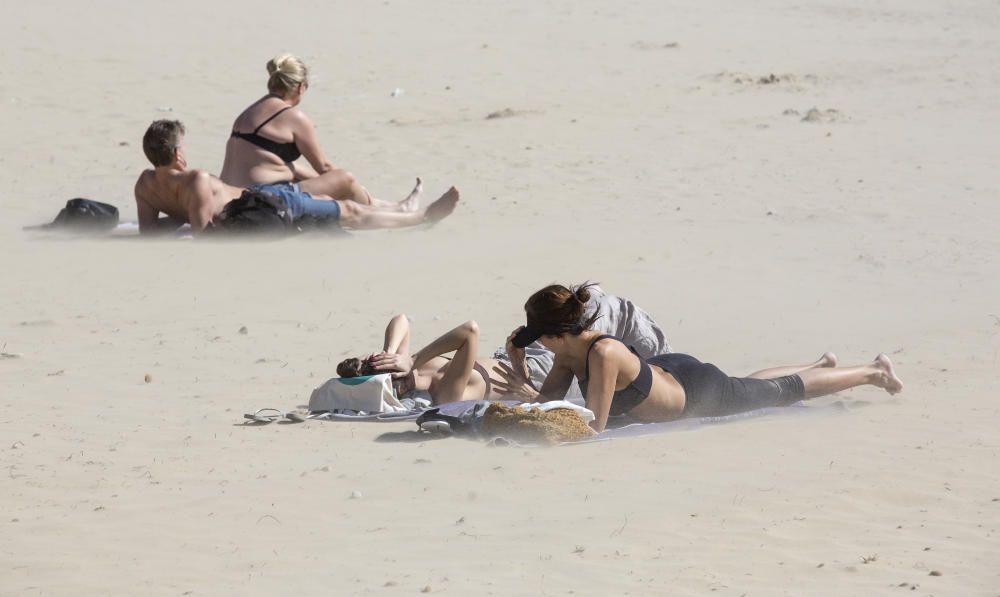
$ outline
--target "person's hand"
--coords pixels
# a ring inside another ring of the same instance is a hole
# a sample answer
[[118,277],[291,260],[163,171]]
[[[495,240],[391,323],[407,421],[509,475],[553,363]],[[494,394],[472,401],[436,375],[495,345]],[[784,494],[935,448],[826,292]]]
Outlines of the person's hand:
[[514,337],[526,326],[517,326],[509,335],[505,344],[505,350],[512,361],[524,361],[525,357],[525,349],[514,346],[513,341]]
[[531,402],[536,401],[539,395],[538,391],[534,388],[526,377],[519,374],[511,367],[505,363],[499,362],[492,370],[504,380],[493,383],[494,390],[499,394],[507,398],[521,400],[527,402]]
[[511,361],[511,365],[513,370],[516,375],[525,380],[529,378],[526,360],[526,353],[525,349],[514,346],[513,339],[525,326],[519,326],[511,332],[506,341],[505,345],[505,349]]
[[393,378],[401,378],[406,376],[412,369],[413,362],[411,356],[394,353],[379,352],[373,355],[369,358],[369,362],[375,370],[382,372],[391,372]]

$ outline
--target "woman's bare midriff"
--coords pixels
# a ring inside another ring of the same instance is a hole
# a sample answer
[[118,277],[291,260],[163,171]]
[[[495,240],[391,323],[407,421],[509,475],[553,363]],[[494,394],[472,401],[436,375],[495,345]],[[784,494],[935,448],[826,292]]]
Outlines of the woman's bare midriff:
[[683,413],[685,405],[685,393],[683,387],[673,376],[655,365],[650,365],[652,376],[652,387],[648,397],[628,412],[628,416],[641,420],[654,422],[659,421],[667,421],[679,418]]
[[289,165],[273,154],[257,147],[240,138],[231,138],[227,141],[226,152],[226,159],[221,172],[220,178],[228,184],[241,187],[248,187],[255,184],[270,184],[293,181],[294,173]]

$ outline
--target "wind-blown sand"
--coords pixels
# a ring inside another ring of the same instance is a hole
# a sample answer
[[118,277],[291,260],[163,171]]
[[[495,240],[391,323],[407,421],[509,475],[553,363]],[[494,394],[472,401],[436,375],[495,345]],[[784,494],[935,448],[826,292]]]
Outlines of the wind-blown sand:
[[[0,362],[0,595],[450,594],[455,595],[997,595],[1000,590],[1000,504],[997,370],[1000,363],[1000,243],[998,14],[995,2],[703,2],[341,3],[187,2],[162,7],[108,1],[20,3],[2,22],[1,253]],[[384,320],[400,310],[413,316],[418,344],[469,317],[480,321],[486,355],[522,320],[522,301],[542,284],[588,279],[633,299],[661,321],[673,346],[737,374],[836,352],[846,365],[889,352],[907,389],[897,397],[866,388],[821,400],[817,416],[768,418],[647,438],[547,450],[495,449],[460,440],[381,444],[373,438],[413,423],[241,426],[242,414],[264,406],[295,408],[349,355],[378,347]],[[382,198],[402,197],[420,174],[431,197],[455,183],[464,196],[455,216],[429,231],[358,233],[347,239],[238,243],[49,240],[20,231],[22,226],[50,220],[68,197],[110,200],[133,220],[132,184],[145,163],[140,136],[154,118],[182,118],[190,163],[217,172],[234,115],[264,91],[266,59],[281,51],[298,52],[315,73],[304,103],[329,154]]]

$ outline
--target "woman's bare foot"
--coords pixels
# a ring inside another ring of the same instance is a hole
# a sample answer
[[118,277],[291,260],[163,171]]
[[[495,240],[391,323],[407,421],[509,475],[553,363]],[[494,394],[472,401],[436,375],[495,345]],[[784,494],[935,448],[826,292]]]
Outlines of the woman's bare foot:
[[873,362],[875,366],[881,374],[872,382],[876,385],[884,389],[891,395],[901,392],[903,388],[903,383],[895,374],[893,365],[889,357],[885,353],[880,353]]
[[816,363],[816,367],[827,368],[836,368],[839,362],[837,356],[832,352],[825,352]]
[[415,186],[408,196],[402,200],[397,205],[400,212],[415,212],[419,210],[420,198],[423,190],[422,181],[419,177],[417,177]]
[[452,213],[456,207],[459,200],[459,192],[453,185],[447,192],[428,206],[424,213],[424,217],[427,222],[437,222],[443,219]]

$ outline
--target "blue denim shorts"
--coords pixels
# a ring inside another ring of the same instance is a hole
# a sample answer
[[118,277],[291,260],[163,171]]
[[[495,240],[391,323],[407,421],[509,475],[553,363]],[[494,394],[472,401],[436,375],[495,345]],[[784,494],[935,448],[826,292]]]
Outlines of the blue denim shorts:
[[294,221],[306,218],[339,221],[340,217],[340,207],[336,201],[316,199],[309,193],[302,191],[298,183],[283,182],[283,183],[264,184],[252,185],[249,190],[260,190],[271,193],[283,199],[288,207]]

